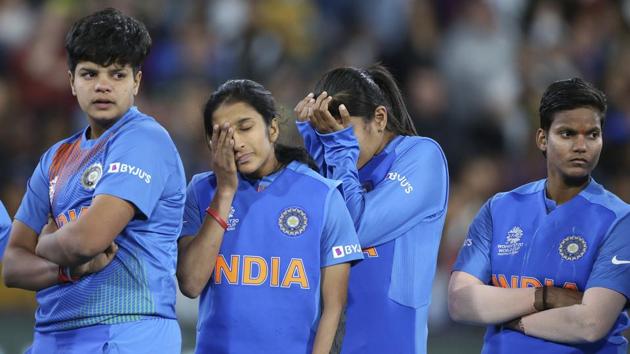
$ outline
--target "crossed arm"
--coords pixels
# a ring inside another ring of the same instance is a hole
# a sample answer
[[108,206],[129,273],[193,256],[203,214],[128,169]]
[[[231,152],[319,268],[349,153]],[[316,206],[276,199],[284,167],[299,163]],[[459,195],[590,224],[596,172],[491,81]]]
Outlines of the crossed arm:
[[71,222],[51,233],[44,233],[40,236],[33,230],[25,224],[18,220],[14,222],[3,262],[3,274],[5,284],[9,287],[16,287],[37,291],[53,285],[57,283],[59,266],[68,266],[77,271],[77,275],[98,271],[112,260],[116,250],[113,240],[119,235],[135,214],[135,210],[132,204],[119,198],[107,195],[98,195],[94,199],[92,204],[81,216],[77,221]]
[[[580,304],[579,297],[572,297],[568,294],[558,294],[557,303],[547,310],[537,312],[534,306],[535,300],[535,288],[503,288],[486,285],[479,279],[465,272],[455,271],[451,276],[448,292],[449,312],[454,321],[482,325],[500,325],[517,319],[516,323],[508,327],[523,332],[528,335],[547,340],[573,344],[599,341],[610,331],[626,302],[625,296],[615,291],[600,287],[586,289]],[[558,292],[571,290],[556,288]]]

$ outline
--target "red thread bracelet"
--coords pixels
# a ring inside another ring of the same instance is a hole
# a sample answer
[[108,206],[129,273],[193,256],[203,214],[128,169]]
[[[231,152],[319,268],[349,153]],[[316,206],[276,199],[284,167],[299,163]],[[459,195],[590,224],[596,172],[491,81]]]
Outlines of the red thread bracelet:
[[228,226],[227,222],[218,214],[218,212],[210,207],[209,206],[206,210],[206,213],[215,219],[216,222],[225,230],[227,230]]
[[58,281],[62,283],[72,283],[79,280],[81,276],[72,276],[68,267],[60,266],[59,265],[58,272]]

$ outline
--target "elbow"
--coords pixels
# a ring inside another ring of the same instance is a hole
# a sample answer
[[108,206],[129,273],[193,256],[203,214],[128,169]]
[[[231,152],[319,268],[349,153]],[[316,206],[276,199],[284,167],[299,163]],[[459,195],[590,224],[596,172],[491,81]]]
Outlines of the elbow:
[[580,325],[579,338],[580,336],[580,342],[585,343],[595,343],[603,339],[607,335],[610,330],[609,326],[607,326],[593,318],[589,319],[584,319]]
[[11,251],[7,248],[4,258],[2,266],[2,277],[4,285],[8,288],[14,288],[18,286],[19,276],[16,271],[17,268],[12,260],[13,256]]
[[465,322],[466,318],[464,309],[465,307],[461,298],[458,291],[456,290],[449,289],[448,294],[447,302],[448,306],[448,312],[451,319],[456,322]]
[[179,288],[181,293],[188,298],[193,299],[197,298],[201,293],[204,287],[196,285],[198,283],[191,279],[189,279],[183,275],[178,271],[177,276]]

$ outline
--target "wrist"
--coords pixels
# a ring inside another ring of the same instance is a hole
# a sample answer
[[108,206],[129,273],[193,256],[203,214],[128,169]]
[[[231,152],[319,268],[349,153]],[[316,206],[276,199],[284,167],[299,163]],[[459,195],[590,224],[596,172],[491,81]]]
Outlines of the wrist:
[[547,309],[547,288],[548,287],[544,286],[543,287],[539,287],[535,288],[534,302],[534,306],[535,310],[539,312]]
[[57,278],[60,283],[73,283],[77,281],[81,278],[81,275],[73,274],[73,273],[70,267],[64,266],[59,266],[58,269],[58,276]]

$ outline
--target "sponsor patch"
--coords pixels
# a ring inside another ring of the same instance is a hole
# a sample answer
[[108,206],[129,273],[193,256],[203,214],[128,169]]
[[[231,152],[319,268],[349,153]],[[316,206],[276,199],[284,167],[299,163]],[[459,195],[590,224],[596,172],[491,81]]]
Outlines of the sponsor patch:
[[136,176],[148,184],[151,183],[151,175],[145,171],[135,166],[119,162],[110,163],[108,168],[107,173],[124,173]]

